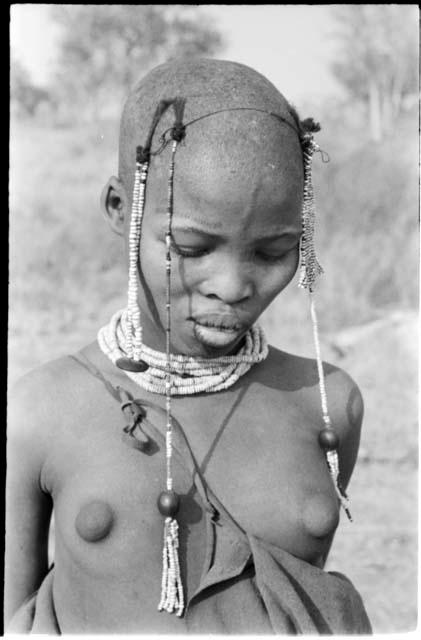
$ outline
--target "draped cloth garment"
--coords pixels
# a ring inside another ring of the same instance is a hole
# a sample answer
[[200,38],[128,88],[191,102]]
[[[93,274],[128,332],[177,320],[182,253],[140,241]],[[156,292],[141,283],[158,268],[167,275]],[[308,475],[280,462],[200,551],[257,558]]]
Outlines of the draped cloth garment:
[[[206,554],[200,582],[195,592],[189,597],[184,615],[188,633],[248,634],[372,634],[371,626],[360,595],[350,581],[341,573],[327,572],[304,561],[279,548],[243,531],[206,484],[198,468],[180,425],[174,419],[173,453],[190,473],[200,499],[206,520]],[[13,633],[39,633],[60,634],[60,626],[55,613],[52,587],[54,578],[54,568],[52,568],[37,591],[22,605],[13,618],[7,631]],[[143,430],[164,445],[164,434],[149,422]]]

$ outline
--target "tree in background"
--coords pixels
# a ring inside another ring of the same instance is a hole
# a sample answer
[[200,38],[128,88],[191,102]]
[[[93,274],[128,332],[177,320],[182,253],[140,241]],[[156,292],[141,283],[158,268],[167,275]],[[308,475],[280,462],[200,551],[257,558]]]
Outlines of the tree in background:
[[79,115],[101,114],[115,116],[121,107],[121,102],[130,87],[154,66],[176,56],[213,55],[221,49],[223,44],[222,38],[209,19],[196,7],[177,5],[54,5],[51,9],[54,20],[61,26],[62,40],[55,85],[55,89],[65,110],[70,106],[76,107]]
[[29,73],[23,64],[12,56],[10,67],[10,85],[11,111],[17,115],[22,116],[34,116],[42,102],[49,105],[51,101],[51,96],[47,90],[34,84]]
[[333,14],[337,25],[336,36],[339,42],[337,58],[332,66],[332,71],[354,101],[365,106],[368,117],[371,139],[377,141],[392,131],[394,124],[405,106],[405,98],[418,97],[418,48],[416,39],[417,7],[409,5],[386,5],[354,4],[334,7]]

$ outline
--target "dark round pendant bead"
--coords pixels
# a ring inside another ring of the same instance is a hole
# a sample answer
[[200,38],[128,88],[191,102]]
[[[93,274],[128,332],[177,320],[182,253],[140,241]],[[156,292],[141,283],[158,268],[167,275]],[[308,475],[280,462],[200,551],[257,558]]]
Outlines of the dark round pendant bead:
[[318,440],[320,445],[324,450],[328,451],[337,449],[339,444],[339,438],[335,432],[331,429],[322,429],[319,433]]
[[126,357],[121,357],[117,359],[116,364],[119,368],[126,371],[135,372],[143,372],[147,370],[149,366],[146,362],[142,360],[136,361],[130,358]]
[[176,515],[179,509],[180,503],[180,498],[176,492],[167,490],[162,492],[159,496],[157,503],[160,513],[164,516],[168,517],[172,517]]

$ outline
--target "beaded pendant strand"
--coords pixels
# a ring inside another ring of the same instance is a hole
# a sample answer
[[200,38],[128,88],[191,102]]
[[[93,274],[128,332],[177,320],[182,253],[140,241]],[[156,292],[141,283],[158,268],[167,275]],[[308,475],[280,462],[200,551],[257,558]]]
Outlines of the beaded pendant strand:
[[161,514],[165,516],[164,533],[162,580],[161,591],[161,599],[158,606],[158,610],[164,610],[170,613],[175,612],[177,616],[181,616],[184,609],[184,595],[178,555],[179,542],[178,535],[178,524],[175,517],[179,509],[180,499],[173,489],[172,469],[171,465],[172,459],[172,424],[171,401],[172,390],[171,357],[171,257],[173,202],[174,160],[178,142],[174,140],[172,145],[168,184],[167,230],[166,235],[166,417],[166,490],[161,493],[158,499],[158,508]]
[[324,371],[321,354],[317,316],[313,291],[318,276],[322,274],[323,270],[317,259],[314,240],[315,218],[315,206],[312,179],[312,159],[314,152],[320,149],[314,141],[312,133],[307,131],[301,137],[304,161],[304,188],[302,214],[302,235],[300,247],[301,257],[299,286],[308,290],[310,301],[310,311],[313,329],[313,333],[319,382],[319,388],[321,400],[322,416],[325,425],[319,434],[319,444],[325,453],[327,465],[334,484],[335,489],[341,504],[349,520],[352,521],[349,505],[349,500],[340,482],[339,469],[339,459],[337,451],[339,444],[339,438],[333,428],[328,410]]
[[126,347],[127,356],[122,356],[116,361],[116,365],[123,370],[135,372],[143,372],[149,367],[141,358],[142,348],[142,330],[140,309],[138,303],[138,274],[139,252],[142,224],[144,211],[146,182],[149,166],[149,161],[141,161],[141,147],[137,147],[136,168],[134,181],[129,238],[129,269],[127,314],[128,324]]
[[152,139],[157,125],[163,114],[172,102],[167,100],[161,100],[156,107],[144,146],[136,146],[136,166],[132,198],[132,205],[129,238],[129,273],[127,313],[128,317],[128,334],[126,355],[116,360],[116,365],[124,371],[139,372],[145,371],[148,367],[147,363],[141,358],[142,350],[142,330],[140,309],[138,303],[138,266],[140,262],[140,247],[141,233],[145,204],[145,192],[150,160]]
[[302,209],[302,234],[300,246],[301,259],[299,285],[300,287],[305,288],[312,289],[319,275],[323,274],[323,270],[318,261],[315,250],[314,236],[315,224],[315,213],[314,194],[312,180],[312,159],[314,152],[318,150],[318,146],[315,142],[311,133],[305,133],[302,139],[304,170],[303,204]]

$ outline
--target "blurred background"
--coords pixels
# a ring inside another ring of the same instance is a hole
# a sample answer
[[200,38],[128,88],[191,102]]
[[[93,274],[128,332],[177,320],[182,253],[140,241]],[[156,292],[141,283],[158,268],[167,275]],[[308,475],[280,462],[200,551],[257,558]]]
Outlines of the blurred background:
[[[414,631],[417,618],[417,434],[418,184],[418,5],[43,5],[17,4],[11,6],[11,53],[9,385],[28,370],[48,360],[73,351],[93,340],[112,312],[125,305],[126,283],[120,239],[109,232],[99,213],[99,194],[108,177],[117,171],[118,118],[126,94],[135,81],[155,65],[175,56],[214,56],[248,64],[267,76],[296,107],[302,117],[313,116],[323,127],[317,141],[330,157],[328,164],[315,157],[314,178],[318,208],[317,247],[326,274],[319,284],[318,301],[324,358],[344,368],[355,378],[365,396],[366,414],[358,463],[349,489],[354,523],[342,519],[326,569],[346,573],[362,593],[376,633]],[[312,357],[313,349],[307,297],[294,282],[272,305],[262,319],[271,342],[280,348]]]

